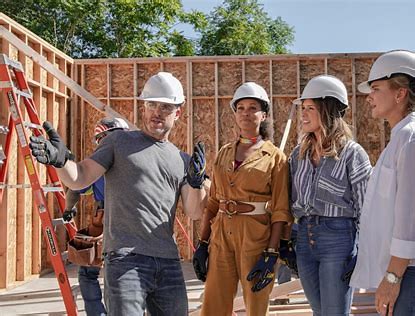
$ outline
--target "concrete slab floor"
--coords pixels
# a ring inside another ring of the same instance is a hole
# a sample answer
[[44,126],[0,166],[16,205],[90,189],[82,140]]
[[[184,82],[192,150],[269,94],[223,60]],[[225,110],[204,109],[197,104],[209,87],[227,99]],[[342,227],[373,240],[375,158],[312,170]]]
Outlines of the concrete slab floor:
[[[55,275],[51,272],[39,278],[35,279],[9,290],[0,292],[0,316],[44,315],[55,316],[66,315],[64,304]],[[203,283],[197,280],[194,274],[191,263],[184,261],[182,265],[188,291],[189,303],[189,310],[197,309],[200,305],[200,300],[203,290]],[[76,265],[70,264],[66,267],[70,283],[73,288],[78,284],[77,274],[78,268]],[[82,316],[86,315],[82,298],[79,292],[76,301],[78,309],[78,315]],[[101,288],[103,288],[103,280],[101,275],[100,280]]]

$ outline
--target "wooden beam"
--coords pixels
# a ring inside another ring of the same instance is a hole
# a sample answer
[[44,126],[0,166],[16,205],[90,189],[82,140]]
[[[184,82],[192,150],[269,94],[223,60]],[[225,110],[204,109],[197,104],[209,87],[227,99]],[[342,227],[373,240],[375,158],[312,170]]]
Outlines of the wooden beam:
[[110,116],[119,117],[127,121],[130,127],[130,129],[137,130],[137,127],[133,124],[126,118],[122,115],[108,106],[104,104],[100,101],[93,95],[83,88],[73,80],[67,76],[48,61],[45,57],[38,53],[29,46],[22,41],[15,35],[2,26],[0,26],[0,36],[5,39],[12,44],[38,64],[49,73],[57,78],[76,94],[85,100],[97,109],[102,112],[104,112]]

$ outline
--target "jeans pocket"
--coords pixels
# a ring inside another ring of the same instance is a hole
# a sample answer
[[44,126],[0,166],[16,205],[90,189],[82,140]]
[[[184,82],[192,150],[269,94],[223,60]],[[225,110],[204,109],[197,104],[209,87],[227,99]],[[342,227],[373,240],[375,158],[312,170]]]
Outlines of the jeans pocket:
[[335,218],[328,218],[324,219],[321,224],[327,231],[335,232],[344,231],[342,232],[351,231],[354,229],[353,219],[347,218],[337,218],[333,217]]
[[111,251],[107,253],[104,253],[104,259],[109,263],[111,263],[122,260],[123,259],[132,254],[131,252],[119,251]]

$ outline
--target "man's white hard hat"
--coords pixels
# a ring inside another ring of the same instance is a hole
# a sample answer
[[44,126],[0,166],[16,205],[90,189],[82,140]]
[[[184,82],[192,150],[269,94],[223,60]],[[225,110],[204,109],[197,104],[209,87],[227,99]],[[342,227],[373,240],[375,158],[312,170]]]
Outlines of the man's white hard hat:
[[363,93],[370,93],[370,83],[376,80],[384,79],[388,79],[394,74],[405,74],[415,78],[415,53],[410,51],[402,50],[394,50],[381,55],[373,64],[370,71],[368,80],[359,84],[358,86],[358,90]]
[[153,101],[166,103],[170,104],[181,105],[185,100],[183,89],[182,85],[178,79],[174,77],[171,73],[165,72],[160,72],[148,79],[144,86],[142,91],[138,99],[145,101]]

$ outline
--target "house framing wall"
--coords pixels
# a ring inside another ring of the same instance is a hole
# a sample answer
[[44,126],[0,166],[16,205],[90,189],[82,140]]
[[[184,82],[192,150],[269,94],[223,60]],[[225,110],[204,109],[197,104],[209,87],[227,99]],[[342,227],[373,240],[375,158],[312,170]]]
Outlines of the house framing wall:
[[[200,140],[206,143],[209,174],[217,151],[223,145],[235,139],[238,134],[229,104],[235,89],[243,82],[254,81],[262,85],[272,97],[271,118],[274,129],[274,140],[276,144],[280,143],[291,107],[291,103],[300,93],[309,79],[318,74],[332,74],[344,81],[348,89],[351,109],[346,116],[347,121],[353,125],[356,138],[368,152],[372,161],[376,160],[388,140],[385,122],[372,119],[368,108],[365,104],[365,96],[357,92],[357,84],[366,79],[371,65],[379,53],[248,56],[239,56],[113,59],[73,60],[0,12],[0,24],[18,37],[65,74],[77,82],[103,103],[122,114],[137,126],[141,126],[141,103],[138,99],[145,82],[150,76],[160,71],[170,71],[183,83],[186,99],[183,114],[172,132],[171,141],[184,151],[191,152],[194,143]],[[23,162],[17,152],[17,141],[13,141],[11,161],[6,182],[7,187],[0,210],[0,289],[12,287],[22,281],[26,281],[49,267],[37,212],[33,207],[31,190]],[[21,51],[0,37],[1,52],[23,64],[42,120],[51,120],[79,160],[86,157],[95,149],[92,140],[94,123],[105,114],[85,101],[87,97],[82,97],[67,88],[67,81],[60,81]],[[88,223],[93,210],[92,198],[82,198],[77,223],[78,227],[83,227]],[[178,217],[195,243],[197,239],[198,222],[193,222],[184,216],[180,207]],[[182,257],[189,260],[192,252],[180,229],[176,226],[177,239]],[[297,113],[294,118],[285,151],[288,155],[297,142],[298,118]],[[0,99],[0,124],[6,126],[9,114],[3,95]],[[58,233],[62,250],[65,245],[66,235],[62,229]],[[46,170],[38,165],[42,181],[46,182]],[[50,209],[54,209],[54,201],[49,197]],[[4,136],[0,135],[0,144],[4,144]]]
[[[229,103],[236,88],[245,81],[254,81],[263,86],[272,98],[271,117],[274,130],[274,142],[280,144],[284,130],[292,105],[292,100],[298,97],[309,79],[319,74],[329,74],[337,76],[345,83],[349,95],[350,109],[345,118],[352,125],[355,137],[369,153],[370,159],[374,163],[387,142],[384,122],[372,119],[368,108],[365,104],[365,96],[357,92],[357,84],[367,79],[370,68],[378,53],[357,53],[351,54],[276,55],[262,56],[178,57],[174,58],[99,59],[91,60],[75,60],[75,72],[77,81],[100,100],[125,116],[140,127],[141,123],[140,109],[142,105],[138,98],[145,82],[150,76],[160,71],[171,71],[183,84],[186,97],[184,114],[176,124],[171,136],[171,141],[184,151],[191,152],[194,143],[200,140],[206,144],[208,167],[206,172],[211,173],[211,167],[218,149],[226,143],[236,139],[238,134]],[[74,128],[79,133],[73,136],[78,140],[76,149],[80,157],[85,157],[93,151],[92,137],[94,123],[103,115],[78,98],[76,105],[78,126],[90,126],[86,129]],[[297,143],[298,133],[298,112],[293,120],[285,151],[287,156]],[[195,243],[197,239],[198,223],[187,219],[179,209],[178,216]],[[191,248],[178,227],[176,227],[177,239],[183,259],[191,259]]]

